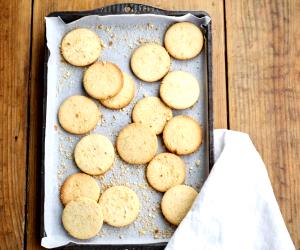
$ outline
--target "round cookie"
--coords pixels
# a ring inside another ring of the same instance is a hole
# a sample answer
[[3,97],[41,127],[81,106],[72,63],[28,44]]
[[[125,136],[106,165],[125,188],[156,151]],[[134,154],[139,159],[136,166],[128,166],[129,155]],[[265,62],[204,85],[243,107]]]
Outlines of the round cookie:
[[59,121],[61,126],[67,131],[74,134],[83,134],[88,132],[95,128],[97,124],[101,117],[100,111],[96,104],[90,99],[84,96],[71,96],[64,101],[61,105],[59,109],[58,116]]
[[170,57],[165,48],[158,44],[154,43],[146,43],[135,50],[131,58],[131,68],[135,75],[142,80],[148,82],[153,82],[157,81],[167,74],[169,70],[171,62]]
[[154,132],[148,127],[144,125],[135,123],[131,123],[122,129],[119,134],[117,138],[116,145],[117,150],[121,158],[125,161],[131,164],[144,164],[149,162],[155,155],[157,151],[158,145],[157,138]]
[[195,24],[188,22],[181,22],[171,25],[165,34],[164,40],[164,44],[167,50],[170,54],[174,58],[182,60],[191,59],[197,56],[201,52],[203,45],[204,40],[203,35],[201,31]]
[[184,115],[179,115],[181,116],[176,116],[169,121],[166,125],[163,132],[163,140],[165,145],[169,151],[179,155],[184,155],[192,153],[196,151],[200,147],[202,140],[202,129],[198,122],[192,118]]
[[62,222],[64,227],[69,234],[74,237],[78,239],[84,240],[85,239],[89,239],[97,235],[101,228],[103,224],[103,215],[101,207],[97,202],[88,198],[79,198],[79,199],[71,201],[66,205],[63,211],[62,216]]
[[91,175],[99,175],[104,173],[110,169],[113,166],[115,155],[113,144],[111,142],[108,138],[102,135],[98,134],[92,134],[84,137],[78,142],[76,146],[74,151],[74,155],[75,161],[78,167],[84,172]]
[[168,120],[172,119],[172,110],[168,107],[157,97],[151,96],[152,97],[147,97],[142,99],[135,105],[133,110],[132,113],[132,118],[135,123],[139,123],[145,125],[149,127],[157,134],[163,133],[162,132],[164,127]]
[[118,94],[121,90],[123,86],[124,81],[122,72],[117,65],[110,62],[101,61],[103,62],[97,62],[90,66],[85,72],[83,78],[83,84],[84,88],[89,95],[96,99],[107,99],[112,97]]
[[120,109],[126,106],[131,102],[134,97],[135,91],[135,84],[133,80],[127,73],[123,72],[123,80],[124,78],[123,86],[120,92],[116,95],[115,96],[108,99],[102,100],[100,100],[101,104],[108,108],[113,109]]
[[162,153],[155,156],[151,161],[147,167],[146,174],[147,179],[149,183],[152,187],[158,191],[162,192],[166,191],[172,187],[183,183],[185,179],[185,164],[181,158],[174,154],[168,153]]
[[182,71],[174,71],[167,74],[162,81],[160,88],[160,96],[165,103],[170,107],[176,109],[185,109],[190,107],[194,105],[197,101],[199,97],[200,93],[199,83],[195,77],[189,73]]
[[99,200],[99,203],[102,208],[104,219],[105,222],[111,226],[120,227],[126,226],[132,223],[137,217],[139,213],[140,207],[140,203],[138,197],[134,191],[129,188],[125,186],[115,186],[106,190],[101,196]]
[[60,190],[60,196],[61,202],[65,205],[71,201],[71,200],[75,200],[81,197],[84,197],[89,198],[93,200],[98,201],[100,194],[100,189],[95,179],[92,177],[86,174],[82,173],[77,173],[68,177],[64,182]]
[[69,63],[76,66],[85,66],[90,64],[96,61],[100,56],[102,48],[101,45],[101,41],[97,34],[90,30],[85,28],[79,28],[73,30],[66,34],[62,40],[61,45],[61,52],[65,60]]
[[190,209],[198,193],[191,187],[190,186],[182,185],[177,185],[168,190],[164,195],[161,202],[161,206],[162,212],[164,216],[168,221],[174,225],[179,225]]

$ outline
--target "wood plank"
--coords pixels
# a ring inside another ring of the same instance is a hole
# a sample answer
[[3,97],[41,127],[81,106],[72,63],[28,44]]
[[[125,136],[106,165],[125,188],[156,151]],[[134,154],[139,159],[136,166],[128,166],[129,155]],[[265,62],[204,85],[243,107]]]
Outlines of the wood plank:
[[25,208],[26,192],[26,159],[27,137],[27,112],[28,90],[29,68],[31,17],[31,1],[27,0],[13,1],[0,1],[0,21],[1,25],[0,40],[0,77],[1,81],[0,88],[0,145],[1,149],[0,160],[0,216],[1,220],[0,227],[0,235],[1,249],[22,249],[24,242]]
[[[39,183],[41,149],[40,138],[42,103],[42,76],[44,40],[44,16],[53,11],[72,10],[85,10],[97,8],[122,1],[100,1],[86,1],[66,0],[46,1],[36,0],[34,3],[33,35],[32,36],[32,65],[31,70],[32,76],[30,106],[30,130],[29,161],[28,212],[27,235],[27,249],[40,249],[39,228],[39,199],[40,181]],[[215,115],[215,127],[227,127],[226,89],[224,45],[224,29],[223,6],[222,0],[217,3],[211,0],[204,0],[198,1],[194,0],[180,1],[162,1],[153,0],[151,1],[135,1],[166,9],[179,10],[179,9],[202,10],[206,10],[211,16],[213,20],[213,59],[214,71],[213,75],[214,85],[214,93],[215,101],[214,105]]]
[[268,168],[269,175],[284,218],[297,249],[300,248],[300,154],[300,59],[300,1],[286,0],[288,1],[274,0],[254,1],[245,0],[241,1],[225,1],[228,60],[228,95],[230,120],[229,124],[231,129],[244,131],[249,133]]

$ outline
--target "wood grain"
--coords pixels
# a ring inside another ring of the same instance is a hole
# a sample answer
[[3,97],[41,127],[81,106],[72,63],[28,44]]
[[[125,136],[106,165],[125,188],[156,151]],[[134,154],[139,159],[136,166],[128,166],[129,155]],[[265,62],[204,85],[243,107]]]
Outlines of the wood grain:
[[[51,12],[55,11],[72,10],[88,10],[123,1],[87,1],[65,0],[48,1],[34,0],[33,19],[32,50],[32,56],[31,73],[32,77],[31,86],[30,109],[29,161],[28,190],[28,200],[27,249],[41,249],[40,245],[39,230],[39,215],[40,211],[39,206],[40,187],[39,177],[40,173],[40,167],[41,145],[40,138],[42,107],[43,58],[44,46],[44,17]],[[213,60],[214,70],[213,74],[215,103],[214,102],[215,120],[215,127],[227,127],[226,88],[224,42],[224,18],[223,1],[217,1],[208,0],[194,1],[190,0],[184,1],[157,1],[153,0],[151,1],[134,1],[166,9],[175,10],[205,10],[210,14],[213,20]]]
[[28,92],[29,64],[30,36],[31,2],[26,0],[22,1],[0,1],[0,21],[1,25],[0,40],[0,77],[1,81],[0,88],[0,152],[0,216],[1,220],[0,227],[0,249],[18,249],[22,248],[23,244],[25,220],[26,176],[26,156],[27,134],[27,110]]
[[17,1],[0,1],[0,21],[1,25],[0,40],[0,77],[1,81],[0,88],[0,145],[1,149],[0,160],[0,235],[1,249],[21,249],[23,245],[24,228],[25,224],[26,174],[27,117],[28,84],[29,74],[30,29],[31,25],[31,1],[27,0]]
[[245,0],[241,1],[226,1],[226,22],[228,58],[228,95],[230,120],[229,124],[231,129],[240,130],[249,133],[268,168],[268,172],[278,201],[288,229],[292,236],[296,249],[300,249],[300,139],[300,25],[300,1],[263,0],[265,1]]

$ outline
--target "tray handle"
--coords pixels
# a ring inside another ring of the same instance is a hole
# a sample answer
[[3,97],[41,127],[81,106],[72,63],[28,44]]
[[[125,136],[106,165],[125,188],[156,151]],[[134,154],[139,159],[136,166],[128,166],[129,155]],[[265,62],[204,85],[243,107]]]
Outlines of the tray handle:
[[138,14],[145,13],[154,13],[159,14],[164,13],[164,10],[150,6],[141,4],[129,3],[125,3],[121,4],[116,4],[97,9],[96,8],[95,13],[104,15],[107,14],[131,14],[140,13]]

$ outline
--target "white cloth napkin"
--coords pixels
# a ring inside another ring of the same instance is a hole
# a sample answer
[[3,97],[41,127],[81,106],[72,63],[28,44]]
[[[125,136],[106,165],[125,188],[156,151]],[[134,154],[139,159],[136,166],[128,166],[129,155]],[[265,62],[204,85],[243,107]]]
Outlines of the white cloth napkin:
[[212,249],[237,250],[275,250],[280,249],[284,250],[295,249],[282,217],[271,186],[265,166],[260,156],[251,141],[248,135],[244,133],[225,130],[214,130],[215,146],[215,164],[208,178],[203,186],[190,211],[178,227],[166,248],[168,250],[208,250]]

